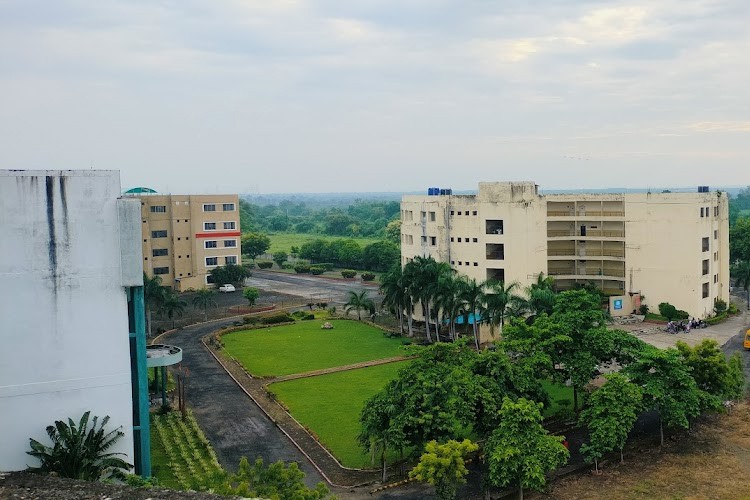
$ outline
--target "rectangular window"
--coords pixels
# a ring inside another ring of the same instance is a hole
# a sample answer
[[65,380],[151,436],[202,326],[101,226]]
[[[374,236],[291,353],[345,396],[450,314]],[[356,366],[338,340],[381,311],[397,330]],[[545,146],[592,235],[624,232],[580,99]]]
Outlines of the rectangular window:
[[709,283],[703,283],[702,288],[702,297],[705,298],[709,297]]
[[237,256],[226,256],[225,259],[225,265],[236,265],[237,263]]
[[715,274],[714,277],[714,283],[718,283],[718,274]]
[[432,211],[430,212],[429,213],[429,221],[431,222],[435,222],[436,220],[436,213]]
[[462,242],[462,238],[458,237],[460,238],[457,238],[457,242]]
[[476,216],[478,213],[476,210],[472,212],[472,215]]
[[452,242],[454,242],[454,237],[451,237],[450,240]]
[[154,238],[163,238],[167,237],[167,230],[156,230],[151,232],[151,237]]
[[704,252],[709,251],[709,239],[708,237],[704,237],[703,239],[702,237],[702,251]]
[[437,238],[433,236],[431,236],[430,239],[430,245],[432,246],[436,246],[436,240]]
[[163,256],[167,256],[168,254],[168,249],[152,249],[152,256],[154,257]]
[[451,209],[450,214],[451,216],[455,215],[454,211],[452,210]]
[[504,244],[491,244],[487,243],[486,246],[486,260],[504,260]]
[[216,223],[214,222],[204,222],[203,226],[204,230],[208,231],[212,230],[216,230]]
[[235,211],[235,204],[233,203],[225,203],[221,206],[223,207],[223,211]]
[[720,207],[716,206],[714,208],[714,216],[717,217],[719,216],[719,208]]
[[458,211],[457,214],[458,215],[460,215],[458,216],[462,215],[462,211]]
[[206,257],[205,260],[206,266],[217,266],[218,264],[218,257]]
[[705,217],[704,213],[704,209],[702,206],[700,209],[700,215],[701,217]]
[[156,267],[154,268],[153,269],[153,274],[156,275],[160,275],[169,274],[169,267]]
[[232,221],[228,222],[223,222],[223,227],[226,231],[227,229],[234,230],[236,227],[236,222]]
[[478,267],[478,262],[475,262],[474,261],[473,266]]
[[421,220],[426,220],[426,213],[425,211],[421,211],[420,216]]
[[214,204],[203,204],[203,211],[206,212],[215,212],[216,210],[216,205]]
[[227,248],[236,248],[237,244],[237,240],[224,240],[224,247]]
[[426,244],[427,242],[427,237],[425,236],[421,236],[421,243]]
[[714,252],[713,260],[716,261],[718,261],[718,252]]
[[486,234],[496,234],[503,235],[503,220],[486,220]]
[[472,238],[472,242],[476,243],[478,242],[478,238]]
[[151,206],[150,208],[150,212],[155,213],[165,213],[166,211],[166,206]]
[[709,273],[709,261],[710,260],[706,259],[702,261],[702,275],[708,275]]
[[714,230],[714,240],[717,240],[718,238],[718,230]]
[[217,248],[217,241],[215,240],[208,240],[204,242],[204,248],[208,249],[209,248]]

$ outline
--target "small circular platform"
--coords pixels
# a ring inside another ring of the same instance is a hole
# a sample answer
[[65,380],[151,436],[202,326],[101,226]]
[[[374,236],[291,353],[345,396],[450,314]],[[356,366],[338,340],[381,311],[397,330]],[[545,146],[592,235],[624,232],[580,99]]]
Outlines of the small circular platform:
[[176,346],[160,344],[156,344],[147,346],[147,366],[148,368],[174,365],[182,361],[182,349]]

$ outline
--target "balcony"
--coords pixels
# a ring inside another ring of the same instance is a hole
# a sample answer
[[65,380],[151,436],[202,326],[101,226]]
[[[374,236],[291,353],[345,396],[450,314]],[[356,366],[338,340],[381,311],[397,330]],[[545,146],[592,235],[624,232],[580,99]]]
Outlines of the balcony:
[[548,238],[569,237],[578,239],[592,237],[599,238],[603,237],[608,238],[624,238],[624,230],[588,230],[583,233],[577,230],[548,230]]
[[573,258],[586,257],[601,257],[605,258],[608,257],[618,259],[622,259],[626,256],[624,250],[579,249],[578,251],[572,249],[560,250],[550,249],[547,253],[548,257],[569,257]]
[[564,217],[579,218],[612,217],[619,217],[621,218],[625,216],[624,211],[592,211],[588,210],[584,211],[580,211],[576,213],[573,211],[548,210],[547,215],[549,217]]

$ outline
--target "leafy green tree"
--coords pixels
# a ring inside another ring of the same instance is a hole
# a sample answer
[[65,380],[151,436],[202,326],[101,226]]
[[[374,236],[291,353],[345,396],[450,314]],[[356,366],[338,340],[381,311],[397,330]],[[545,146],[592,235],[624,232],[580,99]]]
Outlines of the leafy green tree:
[[743,359],[741,353],[735,352],[730,358],[728,364],[729,368],[728,375],[729,383],[728,381],[725,397],[732,400],[739,400],[744,397],[746,388],[746,378],[743,363]]
[[524,487],[540,490],[545,486],[547,473],[566,463],[570,452],[562,445],[563,437],[551,436],[541,424],[542,418],[541,411],[542,405],[522,398],[515,402],[506,397],[503,402],[500,412],[500,424],[490,437],[485,446],[485,452],[489,467],[488,482],[493,486],[502,488],[514,484],[518,485],[519,498],[523,499]]
[[451,440],[443,444],[439,444],[434,440],[427,443],[417,466],[409,473],[409,477],[425,482],[435,487],[437,497],[442,500],[450,500],[456,497],[457,486],[466,482],[465,477],[469,472],[465,464],[465,456],[477,450],[479,446],[466,438],[462,442]]
[[197,291],[192,301],[193,306],[199,308],[203,309],[204,313],[204,321],[207,321],[207,309],[210,307],[216,307],[217,305],[215,298],[216,292],[211,289],[202,289]]
[[46,473],[54,473],[62,477],[90,481],[95,481],[111,477],[124,479],[124,472],[133,467],[118,456],[125,453],[107,452],[124,434],[121,427],[105,432],[105,427],[109,421],[109,416],[105,416],[98,425],[98,417],[94,416],[89,427],[90,412],[86,411],[77,424],[70,418],[67,423],[61,421],[56,421],[45,429],[52,443],[51,448],[30,437],[31,451],[26,453],[36,458],[42,463],[39,467],[30,470]]
[[248,300],[249,306],[253,306],[259,297],[260,293],[258,289],[252,287],[248,287],[243,290],[243,297]]
[[399,246],[389,241],[380,241],[368,245],[363,249],[361,265],[366,269],[375,271],[384,272],[399,264],[400,260],[400,250]]
[[477,283],[475,279],[464,278],[460,280],[459,289],[460,298],[464,306],[464,324],[471,323],[472,331],[476,349],[479,350],[479,339],[478,324],[480,320],[480,311],[483,305],[484,291],[484,283]]
[[362,265],[363,250],[357,241],[352,239],[337,239],[330,242],[325,248],[323,255],[326,261],[335,263],[342,267],[349,267],[360,268]]
[[152,321],[151,317],[154,310],[159,310],[164,299],[165,295],[165,289],[162,285],[162,281],[160,276],[156,275],[150,278],[144,273],[143,275],[144,289],[144,299],[146,312],[147,328],[148,336],[152,337]]
[[391,221],[387,224],[384,232],[384,236],[386,240],[391,242],[395,244],[400,244],[401,232],[401,227],[402,223],[400,219],[396,219]]
[[345,310],[347,314],[352,310],[356,310],[359,319],[361,322],[361,310],[372,311],[374,310],[374,303],[368,296],[367,290],[363,290],[358,293],[353,291],[348,291],[348,300],[345,304]]
[[249,256],[253,261],[257,256],[266,252],[270,247],[271,242],[269,237],[267,235],[260,233],[254,233],[250,232],[243,235],[241,239],[241,245],[242,253]]
[[209,273],[213,280],[213,283],[217,286],[224,284],[233,284],[237,285],[242,283],[245,278],[249,276],[249,271],[244,267],[232,264],[228,264],[224,266],[219,266],[211,269]]
[[356,223],[356,220],[348,215],[341,213],[331,213],[326,217],[325,224],[325,233],[331,235],[340,236],[351,235],[350,226]]
[[483,298],[482,318],[489,323],[492,335],[494,336],[494,327],[500,325],[500,333],[502,333],[504,323],[506,318],[509,314],[509,310],[515,302],[519,301],[520,297],[516,292],[520,285],[516,282],[506,284],[500,281],[488,280],[485,284],[485,292]]
[[739,366],[742,376],[738,380],[736,372],[736,361],[728,361],[715,339],[704,339],[702,342],[692,347],[683,342],[677,342],[676,347],[690,369],[691,374],[700,390],[711,396],[702,398],[703,409],[707,410],[720,408],[723,400],[737,399],[742,393],[736,389],[744,387],[744,373],[742,369],[741,358],[739,358]]
[[748,309],[750,309],[750,259],[747,259],[736,262],[731,268],[731,274],[736,280],[737,285],[743,288],[747,296],[748,304]]
[[283,251],[278,251],[280,252],[275,252],[273,255],[273,260],[277,265],[280,269],[287,260],[288,256],[287,252]]
[[317,500],[329,497],[329,491],[321,481],[312,489],[307,487],[304,482],[305,475],[294,462],[287,464],[281,461],[276,462],[266,466],[260,457],[251,465],[244,456],[240,461],[238,472],[228,477],[224,483],[216,491],[221,494],[240,496],[244,498],[256,497],[274,499],[311,500]]
[[701,392],[690,372],[690,368],[684,361],[681,354],[675,349],[662,350],[653,348],[643,352],[640,357],[624,369],[624,373],[633,383],[643,388],[645,407],[657,411],[660,416],[660,443],[664,443],[663,426],[689,428],[689,419],[699,415],[701,410]]
[[400,332],[404,334],[404,319],[408,316],[409,332],[409,336],[412,336],[412,325],[411,316],[413,309],[407,288],[404,282],[403,269],[399,266],[394,266],[390,271],[385,273],[380,276],[380,291],[383,296],[382,305],[383,308],[389,308],[396,316],[399,322]]
[[380,455],[382,470],[382,479],[385,483],[387,477],[387,458],[389,450],[398,450],[402,456],[406,442],[403,430],[398,421],[399,404],[392,400],[393,393],[382,391],[366,401],[360,414],[361,429],[357,439],[360,446],[369,451],[374,465],[376,456]]
[[160,305],[159,312],[166,315],[172,322],[172,327],[175,328],[175,317],[179,317],[182,316],[185,310],[187,303],[181,299],[178,293],[171,289],[165,289],[166,291],[164,298]]
[[640,387],[631,383],[623,374],[613,373],[606,376],[607,382],[592,394],[588,403],[588,407],[581,412],[579,422],[589,429],[589,442],[582,446],[581,451],[586,459],[593,462],[598,473],[598,460],[606,453],[616,449],[620,449],[621,461],[623,461],[622,451],[629,435],[638,417],[643,397],[643,393]]
[[299,251],[299,258],[310,260],[312,262],[321,262],[324,260],[324,256],[327,250],[328,245],[326,241],[321,239],[317,239],[303,243]]
[[729,239],[730,251],[730,262],[743,261],[750,261],[750,217],[739,217],[730,229]]

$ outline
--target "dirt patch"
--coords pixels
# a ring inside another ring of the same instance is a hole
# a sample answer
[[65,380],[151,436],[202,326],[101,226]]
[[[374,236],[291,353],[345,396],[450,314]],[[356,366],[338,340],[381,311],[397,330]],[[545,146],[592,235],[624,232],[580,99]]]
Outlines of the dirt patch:
[[[656,498],[697,499],[712,498],[737,499],[750,497],[750,475],[744,473],[744,467],[750,458],[750,406],[746,401],[728,414],[708,418],[691,432],[677,440],[668,442],[662,450],[642,441],[633,442],[627,447],[625,463],[621,465],[616,461],[605,465],[601,475],[585,474],[559,480],[553,484],[549,496],[558,499],[600,499],[606,491],[607,500]],[[531,498],[543,498],[539,493]]]

